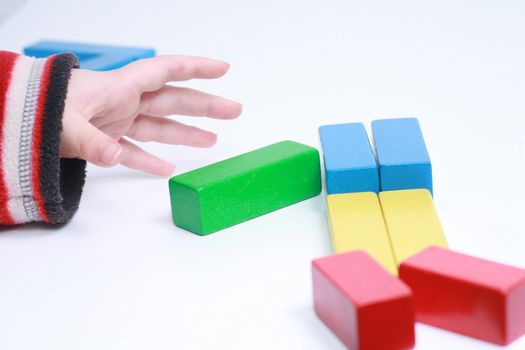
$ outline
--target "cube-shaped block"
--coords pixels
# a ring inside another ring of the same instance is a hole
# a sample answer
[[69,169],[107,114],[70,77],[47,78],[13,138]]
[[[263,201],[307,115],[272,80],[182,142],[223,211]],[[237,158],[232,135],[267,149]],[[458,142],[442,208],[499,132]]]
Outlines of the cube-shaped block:
[[315,196],[321,192],[320,160],[318,151],[314,148],[291,141],[284,141],[173,177],[169,182],[173,221],[177,226],[200,235],[206,235]]
[[359,192],[379,192],[379,175],[376,161],[372,151],[366,131],[362,123],[350,123],[345,124],[326,125],[319,128],[320,138],[323,152],[325,172],[326,189],[328,194]]
[[506,345],[525,333],[525,270],[477,258],[436,247],[431,247],[403,262],[400,267],[400,278],[409,285],[413,293],[417,321],[479,339],[501,345]]
[[381,191],[424,188],[428,189],[431,193],[433,192],[431,163],[421,130],[417,119],[413,118],[403,118],[399,119],[389,119],[377,120],[372,122],[372,128],[373,136],[380,172]]
[[155,56],[155,50],[151,48],[129,47],[91,44],[55,41],[40,41],[24,48],[24,54],[30,56],[40,58],[44,58],[54,54],[63,53],[72,53],[76,55],[79,60],[80,68],[101,71],[116,69],[139,59],[153,57]]
[[387,272],[364,252],[357,251],[339,254],[314,260],[312,264],[314,308],[317,315],[349,349],[369,350],[387,349],[391,350],[404,349],[411,349],[414,345],[414,314],[410,289],[398,279]]
[[431,246],[440,246],[447,249],[448,245],[444,234],[431,196],[428,190],[424,189],[417,189],[415,190],[404,190],[380,192],[379,197],[394,256],[398,265],[407,258]]
[[386,228],[377,194],[372,192],[363,192],[359,193],[352,193],[328,195],[326,201],[331,234],[333,251],[339,253],[358,250],[362,250],[366,252],[392,274],[397,275],[397,266],[392,251],[388,233]]

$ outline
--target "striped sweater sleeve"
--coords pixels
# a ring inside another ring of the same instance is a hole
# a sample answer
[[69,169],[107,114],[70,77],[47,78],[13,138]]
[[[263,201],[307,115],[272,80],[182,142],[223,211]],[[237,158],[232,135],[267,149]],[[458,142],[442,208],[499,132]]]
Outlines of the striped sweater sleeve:
[[85,161],[77,159],[61,159],[59,155],[59,147],[62,118],[68,83],[72,69],[79,66],[76,58],[70,54],[62,54],[43,59],[37,59],[0,50],[0,225],[11,225],[37,221],[54,224],[63,223],[69,220],[77,210],[85,178]]

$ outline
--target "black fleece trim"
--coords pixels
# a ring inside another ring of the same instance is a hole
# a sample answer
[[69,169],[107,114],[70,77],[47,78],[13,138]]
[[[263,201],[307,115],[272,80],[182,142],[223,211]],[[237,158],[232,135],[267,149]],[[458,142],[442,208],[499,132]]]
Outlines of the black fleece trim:
[[40,187],[49,223],[55,224],[67,222],[74,214],[78,208],[85,180],[86,161],[78,159],[61,159],[59,154],[60,134],[62,130],[62,119],[69,80],[72,68],[78,68],[78,60],[71,54],[60,54],[55,57],[52,63],[46,97],[46,101],[42,123],[42,132],[40,150]]

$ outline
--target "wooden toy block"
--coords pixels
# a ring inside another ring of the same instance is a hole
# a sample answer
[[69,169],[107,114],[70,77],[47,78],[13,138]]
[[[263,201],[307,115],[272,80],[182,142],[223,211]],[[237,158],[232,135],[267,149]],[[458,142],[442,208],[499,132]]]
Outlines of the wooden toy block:
[[432,174],[431,163],[420,127],[417,119],[413,118],[403,118],[401,119],[389,119],[377,120],[372,122],[372,130],[376,152],[379,164],[380,174],[381,191],[408,189],[427,188],[432,194],[433,189],[432,182]]
[[151,57],[155,57],[155,50],[151,48],[125,47],[102,45],[84,44],[71,42],[49,41],[41,41],[24,48],[24,54],[40,58],[44,58],[54,54],[69,52],[75,54],[79,60],[81,68],[86,69],[101,71],[116,69],[139,59]]
[[340,340],[350,349],[369,350],[387,349],[391,350],[402,349],[411,349],[414,345],[414,315],[411,292],[407,286],[397,278],[387,272],[364,252],[357,251],[334,255],[314,260],[312,264],[314,308],[317,315]]
[[314,148],[291,141],[284,141],[173,177],[169,181],[173,221],[177,226],[200,235],[206,235],[315,196],[321,192],[320,163],[318,151]]
[[370,192],[339,194],[328,195],[326,201],[331,234],[333,251],[339,253],[358,250],[362,250],[367,253],[386,269],[390,273],[397,275],[397,266],[392,251],[388,234],[383,217],[377,194]]
[[500,345],[506,345],[525,333],[525,270],[477,258],[436,247],[431,247],[403,262],[400,267],[400,278],[412,288],[417,321]]
[[365,128],[362,123],[350,123],[346,124],[326,125],[319,128],[320,139],[323,151],[326,187],[328,194],[359,192],[379,192],[379,175],[377,166]]
[[380,192],[379,197],[394,256],[398,265],[407,258],[431,246],[440,246],[446,248],[448,247],[432,198],[428,190],[424,189],[418,189],[414,190],[404,190]]

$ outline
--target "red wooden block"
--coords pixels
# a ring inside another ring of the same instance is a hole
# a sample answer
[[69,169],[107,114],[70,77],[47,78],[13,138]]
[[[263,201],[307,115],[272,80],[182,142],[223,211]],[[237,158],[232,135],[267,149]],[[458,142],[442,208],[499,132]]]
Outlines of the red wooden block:
[[384,350],[411,349],[414,345],[414,314],[411,297],[411,293],[408,287],[398,279],[387,272],[377,263],[365,253],[360,251],[356,251],[330,256],[314,260],[312,264],[314,304],[316,314],[341,340],[348,348],[358,350]]
[[409,285],[413,292],[417,321],[500,345],[506,345],[525,333],[525,270],[473,257],[436,247],[431,247],[404,261],[400,267],[400,278]]

